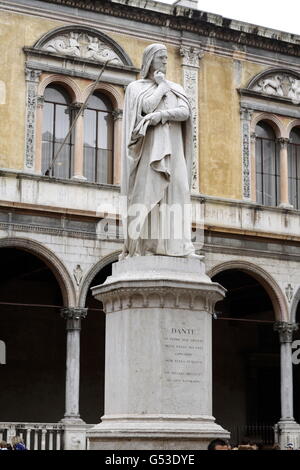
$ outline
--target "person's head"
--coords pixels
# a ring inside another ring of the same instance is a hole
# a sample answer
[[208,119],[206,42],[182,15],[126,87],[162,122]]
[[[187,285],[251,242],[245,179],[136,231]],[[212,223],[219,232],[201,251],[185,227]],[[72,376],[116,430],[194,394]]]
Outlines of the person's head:
[[19,436],[15,436],[11,439],[13,440],[11,441],[13,446],[20,443],[22,444],[24,443],[23,439]]
[[209,451],[214,450],[214,451],[219,450],[230,450],[230,448],[229,443],[225,440],[217,438],[213,440],[209,443],[208,448]]
[[7,442],[5,441],[1,441],[0,444],[0,448],[3,449],[7,449]]
[[285,447],[286,450],[294,450],[294,444],[292,443],[287,443]]
[[168,59],[166,47],[162,44],[155,43],[146,47],[144,51],[143,56],[141,74],[142,78],[146,78],[150,75],[153,75],[154,71],[159,71],[165,74],[166,73],[167,57]]

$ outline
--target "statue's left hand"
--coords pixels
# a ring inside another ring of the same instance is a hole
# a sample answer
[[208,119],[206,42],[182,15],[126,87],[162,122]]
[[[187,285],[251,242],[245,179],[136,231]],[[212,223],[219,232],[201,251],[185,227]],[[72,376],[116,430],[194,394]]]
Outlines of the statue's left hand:
[[145,118],[145,120],[150,120],[150,125],[154,126],[161,122],[161,113],[159,112],[149,113]]

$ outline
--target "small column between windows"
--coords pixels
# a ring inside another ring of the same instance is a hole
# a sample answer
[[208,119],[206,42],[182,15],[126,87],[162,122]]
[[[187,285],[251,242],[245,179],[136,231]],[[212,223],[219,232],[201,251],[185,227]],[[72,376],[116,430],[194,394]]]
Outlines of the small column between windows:
[[[83,147],[84,141],[84,110],[78,117],[75,125],[74,134],[74,163],[72,179],[77,180],[86,181],[86,177],[84,175],[83,165],[84,155]],[[72,107],[75,113],[79,113],[82,103],[73,103]]]
[[113,167],[114,165],[113,172],[113,184],[119,185],[121,181],[121,157],[122,135],[122,126],[123,112],[121,109],[117,109],[112,112],[114,123],[114,136]]
[[42,136],[43,120],[44,98],[43,96],[37,96],[36,103],[36,135],[35,158],[35,172],[38,174],[42,174]]
[[288,147],[289,139],[285,138],[278,138],[278,142],[280,146],[280,203],[279,207],[284,208],[292,208],[293,206],[289,203],[288,184]]

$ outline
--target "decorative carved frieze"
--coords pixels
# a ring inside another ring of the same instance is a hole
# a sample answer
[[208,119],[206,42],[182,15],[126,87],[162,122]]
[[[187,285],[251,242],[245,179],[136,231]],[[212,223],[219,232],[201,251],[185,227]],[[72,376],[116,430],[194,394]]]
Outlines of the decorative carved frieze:
[[284,98],[291,100],[295,104],[300,104],[300,78],[287,72],[276,72],[274,71],[259,78],[248,88],[252,90],[266,95]]
[[186,289],[167,287],[160,287],[149,286],[141,288],[137,287],[121,288],[105,293],[101,293],[97,299],[103,303],[103,310],[108,314],[124,310],[138,308],[165,308],[189,310],[205,310],[213,314],[215,302],[218,298],[215,292],[209,292],[203,293],[198,289]]
[[61,34],[51,39],[42,46],[42,49],[50,52],[91,60],[98,62],[105,62],[106,60],[115,59],[114,63],[122,64],[122,62],[115,51],[97,37],[84,32],[70,31],[64,34]]
[[191,188],[193,192],[199,192],[198,156],[198,79],[199,61],[203,56],[203,51],[199,48],[183,45],[180,48],[179,52],[182,58],[183,76],[183,85],[191,105],[192,114],[193,136],[193,155]]
[[243,183],[243,199],[251,199],[251,170],[250,147],[250,123],[253,111],[247,108],[242,107],[240,111],[241,116],[242,136],[242,161]]
[[41,74],[41,70],[36,70],[25,68],[25,74],[27,87],[26,94],[26,124],[25,147],[25,168],[29,170],[34,170],[35,141],[35,121],[37,102],[37,90],[39,78]]

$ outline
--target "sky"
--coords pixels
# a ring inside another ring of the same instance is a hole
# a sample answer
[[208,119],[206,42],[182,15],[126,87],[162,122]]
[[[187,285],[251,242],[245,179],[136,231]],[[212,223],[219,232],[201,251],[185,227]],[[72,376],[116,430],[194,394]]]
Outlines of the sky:
[[[219,14],[225,17],[275,29],[300,35],[300,0],[253,0],[249,1],[227,0],[198,0],[198,9],[207,12]],[[161,2],[171,4],[175,0],[157,0]]]

